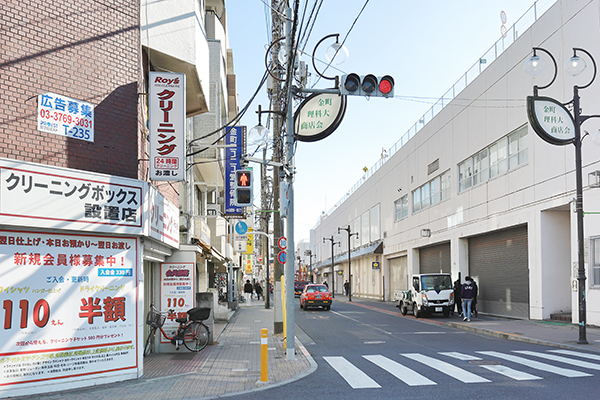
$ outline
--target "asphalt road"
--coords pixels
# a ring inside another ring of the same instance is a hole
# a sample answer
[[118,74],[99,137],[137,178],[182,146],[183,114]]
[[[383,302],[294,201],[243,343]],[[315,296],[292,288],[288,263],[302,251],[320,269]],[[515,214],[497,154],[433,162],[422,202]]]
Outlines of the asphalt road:
[[331,311],[296,309],[297,336],[318,364],[317,370],[309,376],[288,384],[242,395],[232,398],[257,399],[464,399],[594,399],[600,385],[600,358],[586,358],[586,353],[570,354],[560,353],[561,349],[482,336],[442,325],[443,317],[439,316],[423,319],[404,317],[390,303],[362,302],[358,303],[334,302]]

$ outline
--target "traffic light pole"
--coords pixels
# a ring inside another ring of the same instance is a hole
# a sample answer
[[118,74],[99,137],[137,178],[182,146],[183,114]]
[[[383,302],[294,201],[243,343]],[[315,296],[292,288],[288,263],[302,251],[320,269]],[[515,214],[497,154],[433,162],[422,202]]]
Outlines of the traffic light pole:
[[[291,89],[292,82],[291,78],[288,82],[287,104],[286,133],[285,139],[286,155],[286,164],[289,169],[286,174],[286,178],[288,182],[288,196],[289,202],[287,220],[287,234],[288,252],[284,270],[285,282],[286,298],[286,351],[288,360],[295,360],[295,309],[294,305],[295,301],[294,292],[294,262],[295,258],[294,231],[294,201],[293,178],[294,125],[293,122],[293,93]],[[288,7],[286,11],[286,43],[288,58],[288,76],[293,76],[294,56],[292,49],[292,15],[291,8]]]

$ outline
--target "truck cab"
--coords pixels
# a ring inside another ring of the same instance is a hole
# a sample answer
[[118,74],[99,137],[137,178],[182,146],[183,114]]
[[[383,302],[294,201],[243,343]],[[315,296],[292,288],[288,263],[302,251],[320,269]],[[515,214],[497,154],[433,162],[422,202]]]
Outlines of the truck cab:
[[454,305],[454,295],[451,275],[444,273],[431,273],[429,274],[416,274],[412,276],[412,285],[409,290],[402,292],[402,296],[396,296],[397,300],[396,306],[400,308],[402,314],[406,315],[409,309],[417,319],[424,314],[438,313],[442,313],[444,317],[448,317]]

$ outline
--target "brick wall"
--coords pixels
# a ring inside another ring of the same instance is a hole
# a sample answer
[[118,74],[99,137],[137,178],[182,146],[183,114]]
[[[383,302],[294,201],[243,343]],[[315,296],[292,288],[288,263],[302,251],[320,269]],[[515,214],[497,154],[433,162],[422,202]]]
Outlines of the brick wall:
[[[143,90],[140,57],[139,0],[105,0],[98,2],[83,0],[3,0],[0,20],[0,157],[15,159],[134,178],[138,178],[138,157],[142,143],[138,92]],[[51,92],[95,104],[95,123],[94,143],[37,131],[37,95],[45,92]]]

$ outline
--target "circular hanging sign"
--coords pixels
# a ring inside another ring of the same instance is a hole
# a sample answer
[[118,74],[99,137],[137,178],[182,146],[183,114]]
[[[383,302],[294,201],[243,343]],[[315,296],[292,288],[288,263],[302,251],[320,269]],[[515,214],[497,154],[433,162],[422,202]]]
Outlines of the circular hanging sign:
[[555,145],[564,145],[573,143],[575,137],[575,124],[571,113],[565,108],[563,104],[552,98],[535,96],[527,96],[527,110],[528,118],[534,131],[544,140]]
[[313,94],[304,101],[297,110],[294,116],[294,132],[297,140],[305,142],[314,142],[325,138],[335,131],[343,119],[345,113],[347,101],[347,96],[336,94],[324,94]]

